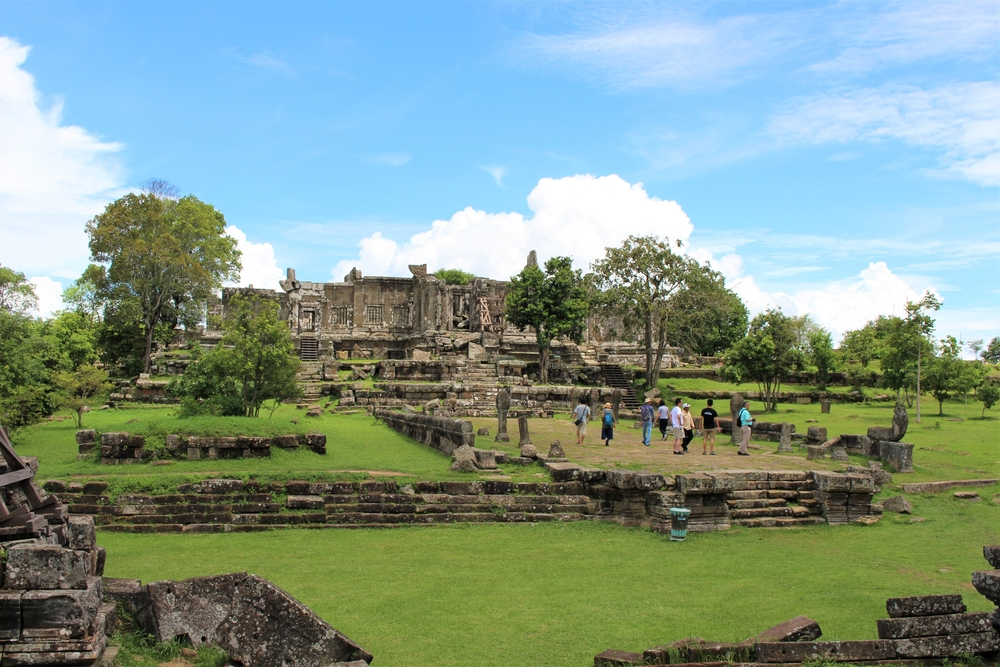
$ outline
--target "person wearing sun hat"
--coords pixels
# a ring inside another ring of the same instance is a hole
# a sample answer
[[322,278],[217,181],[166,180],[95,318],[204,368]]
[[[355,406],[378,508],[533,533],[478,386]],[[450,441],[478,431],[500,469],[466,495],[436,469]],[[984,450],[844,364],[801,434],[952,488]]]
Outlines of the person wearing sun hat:
[[653,407],[651,398],[646,398],[644,403],[640,409],[640,422],[642,429],[642,439],[645,446],[650,446],[653,422],[655,411]]
[[683,451],[687,452],[688,447],[694,436],[694,424],[693,417],[690,411],[690,403],[684,403],[682,407],[682,426],[684,434],[682,445]]

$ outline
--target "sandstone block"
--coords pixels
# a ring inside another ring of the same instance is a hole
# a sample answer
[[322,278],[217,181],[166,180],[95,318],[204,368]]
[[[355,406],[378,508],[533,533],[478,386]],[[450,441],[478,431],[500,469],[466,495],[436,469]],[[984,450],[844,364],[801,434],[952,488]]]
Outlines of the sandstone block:
[[710,494],[714,492],[715,488],[715,479],[709,475],[701,474],[683,474],[676,476],[677,489],[679,493],[686,495],[697,494]]
[[97,577],[89,577],[86,582],[86,587],[78,590],[31,590],[24,593],[21,599],[21,611],[22,621],[21,636],[23,640],[36,639],[58,640],[65,639],[77,639],[87,636],[96,617],[103,596],[101,579]]
[[822,443],[827,440],[827,427],[809,426],[807,429],[807,438],[809,441]]
[[241,480],[229,479],[208,479],[201,482],[199,486],[201,494],[233,494],[242,492],[245,486]]
[[528,458],[532,459],[537,458],[537,449],[535,445],[529,444],[521,447],[520,452],[521,457]]
[[453,461],[450,469],[467,472],[474,472],[477,470],[475,450],[466,444],[452,451]]
[[889,640],[863,640],[857,641],[812,642],[808,641],[796,642],[754,643],[757,663],[779,663],[819,661],[841,662],[887,660],[896,658],[896,642]]
[[549,455],[548,455],[550,459],[566,459],[566,455],[558,440],[553,442],[550,446]]
[[105,482],[94,481],[92,482],[87,482],[83,487],[81,491],[83,495],[101,495],[109,485]]
[[22,622],[21,617],[21,598],[24,591],[16,590],[6,590],[0,589],[0,642],[8,640],[19,640]]
[[884,510],[904,514],[912,514],[913,508],[911,503],[904,496],[895,496],[883,500],[881,504]]
[[286,506],[291,509],[325,509],[324,501],[321,496],[311,495],[289,495],[286,501]]
[[105,598],[114,602],[120,605],[134,615],[137,609],[137,604],[140,600],[143,588],[140,580],[136,579],[113,578],[105,577],[102,581],[103,589]]
[[996,604],[1000,607],[1000,569],[994,570],[973,572],[972,578],[972,582],[977,591]]
[[370,662],[373,656],[317,616],[304,605],[270,582],[251,574],[239,584],[239,593],[226,616],[216,629],[216,641],[231,657],[247,667],[271,667],[284,664],[325,665],[338,661],[347,662],[358,660]]
[[477,448],[473,448],[473,452],[475,457],[476,466],[481,469],[486,470],[495,470],[497,466],[493,450],[485,450]]
[[989,545],[983,547],[984,558],[988,561],[993,568],[1000,569],[1000,545]]
[[8,550],[5,585],[7,588],[28,590],[73,589],[85,589],[90,555],[85,551],[76,551],[59,546],[35,543],[25,543],[12,545]]
[[877,619],[878,634],[880,639],[897,639],[990,632],[991,628],[988,611],[981,613],[973,613],[887,619]]
[[75,435],[76,441],[78,445],[93,445],[96,441],[96,431],[92,429],[86,429],[84,430],[78,430]]
[[490,432],[488,427],[482,427],[477,430],[477,435],[482,436],[489,436]]
[[666,487],[666,481],[662,474],[643,472],[636,472],[634,479],[634,484],[635,488],[641,491],[653,491]]
[[775,642],[813,641],[821,636],[822,632],[819,625],[816,621],[805,616],[799,616],[775,626],[763,632],[757,637],[757,641],[762,643]]
[[641,664],[643,660],[643,654],[613,649],[608,649],[594,657],[594,667],[624,667]]
[[919,596],[891,598],[886,601],[886,607],[888,615],[893,618],[954,614],[964,613],[967,609],[963,602],[961,595],[957,594],[945,595]]
[[272,439],[272,445],[284,449],[296,449],[299,445],[298,436],[293,434],[285,435],[274,436]]
[[245,573],[228,574],[194,578],[179,582],[169,581],[152,582],[144,587],[137,614],[137,621],[160,642],[171,641],[174,637],[187,635],[195,646],[217,643],[216,631],[220,623],[227,618],[236,598],[243,593],[238,588],[249,576]]
[[78,514],[70,517],[66,520],[66,536],[69,541],[69,548],[89,551],[97,547],[97,538],[94,532],[94,517],[83,514]]
[[977,654],[990,653],[1000,650],[1000,635],[992,630],[988,632],[906,639],[900,639],[895,642],[898,656],[902,658],[957,657],[966,654]]

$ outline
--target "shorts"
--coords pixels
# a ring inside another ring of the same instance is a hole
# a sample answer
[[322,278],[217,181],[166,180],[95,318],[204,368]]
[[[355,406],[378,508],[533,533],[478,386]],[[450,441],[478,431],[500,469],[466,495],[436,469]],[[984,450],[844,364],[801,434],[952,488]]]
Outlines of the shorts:
[[684,429],[681,427],[673,427],[673,436],[675,440],[680,441],[684,440]]
[[588,421],[584,420],[580,422],[582,423],[576,425],[577,435],[586,435]]
[[603,440],[608,440],[613,439],[613,426],[602,425],[601,438]]

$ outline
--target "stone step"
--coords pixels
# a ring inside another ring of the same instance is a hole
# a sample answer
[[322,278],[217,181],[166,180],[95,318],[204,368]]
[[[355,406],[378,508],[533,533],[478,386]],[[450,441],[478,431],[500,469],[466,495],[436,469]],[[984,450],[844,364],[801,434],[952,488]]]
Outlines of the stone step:
[[779,498],[765,498],[763,499],[731,500],[727,500],[726,504],[732,509],[776,508],[787,507],[787,501]]
[[745,527],[797,527],[824,524],[827,522],[821,517],[811,517],[782,517],[776,518],[764,517],[736,520],[732,521],[737,525]]
[[735,520],[764,517],[790,517],[795,515],[797,510],[805,508],[787,507],[766,507],[761,508],[735,509],[731,510],[731,518]]

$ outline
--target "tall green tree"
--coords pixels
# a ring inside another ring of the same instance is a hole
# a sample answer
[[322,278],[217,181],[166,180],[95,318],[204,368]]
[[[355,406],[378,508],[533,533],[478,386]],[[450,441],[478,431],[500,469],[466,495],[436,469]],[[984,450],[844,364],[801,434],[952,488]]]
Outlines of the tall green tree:
[[261,406],[267,401],[292,399],[298,396],[297,373],[300,366],[286,320],[279,319],[278,304],[272,300],[234,296],[228,302],[227,315],[222,324],[224,333],[216,348],[201,355],[197,363],[188,368],[180,383],[173,391],[189,398],[206,403],[210,412],[251,417],[258,417]]
[[25,274],[0,265],[0,309],[19,314],[26,314],[37,306],[37,299],[32,284],[26,279]]
[[645,381],[648,388],[657,387],[661,362],[668,343],[668,322],[677,303],[670,300],[693,282],[693,276],[704,275],[705,269],[694,260],[673,250],[682,246],[681,242],[671,243],[669,239],[652,236],[630,236],[618,247],[605,249],[605,257],[592,263],[594,285],[601,290],[599,308],[621,316],[627,333],[634,335],[642,341],[645,347]]
[[75,414],[77,429],[83,428],[82,421],[84,413],[89,409],[88,402],[96,396],[110,391],[112,386],[108,379],[108,372],[93,365],[83,365],[70,372],[61,372],[55,375],[55,384],[62,391],[58,401],[60,406],[72,410]]
[[506,320],[522,331],[529,327],[535,331],[540,362],[540,382],[548,383],[549,360],[552,340],[563,336],[579,343],[582,339],[590,306],[581,271],[572,269],[572,259],[568,257],[554,257],[545,262],[544,271],[536,265],[528,265],[519,275],[511,277],[506,296]]
[[142,368],[146,373],[150,369],[152,346],[157,325],[168,319],[193,324],[202,319],[207,298],[228,279],[237,280],[241,266],[235,240],[225,234],[225,218],[215,208],[190,195],[180,199],[171,198],[169,189],[154,188],[142,194],[129,194],[108,205],[104,212],[86,223],[92,260],[106,266],[106,280],[102,293],[111,302],[133,301],[139,314],[142,339]]
[[989,363],[1000,364],[1000,337],[993,337],[990,341],[986,348],[982,353],[982,358]]
[[836,367],[837,358],[833,348],[831,334],[822,328],[818,328],[808,333],[809,359],[817,369],[816,378],[820,388],[825,390],[831,374]]
[[940,310],[941,302],[935,295],[928,291],[923,296],[920,301],[914,302],[908,301],[905,308],[906,312],[905,322],[907,327],[916,339],[917,362],[916,371],[916,422],[921,423],[921,382],[923,353],[925,349],[925,345],[934,329],[935,321],[930,317],[929,312]]
[[862,369],[867,370],[869,363],[881,357],[881,341],[874,322],[870,322],[862,328],[845,332],[839,347],[841,353],[848,361],[856,361],[861,364]]
[[782,379],[802,363],[802,352],[798,346],[798,325],[794,319],[785,315],[779,309],[766,311],[754,317],[750,324],[747,336],[735,344],[724,356],[723,375],[736,383],[755,382],[761,392],[766,410],[775,410]]
[[666,339],[672,344],[699,355],[714,356],[722,353],[746,335],[749,319],[747,308],[738,295],[726,287],[723,276],[705,265],[688,273],[683,287],[670,298],[668,303],[670,312],[665,325]]

